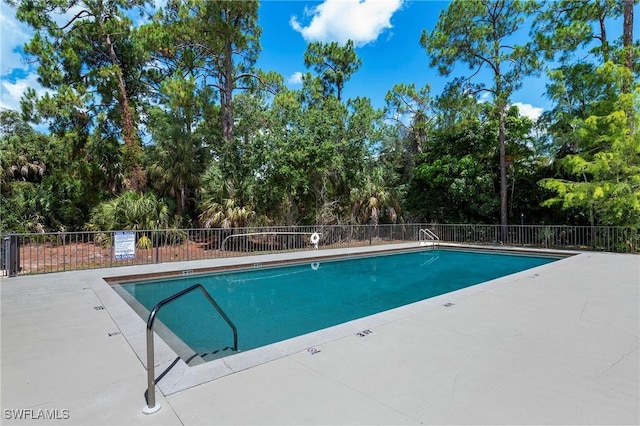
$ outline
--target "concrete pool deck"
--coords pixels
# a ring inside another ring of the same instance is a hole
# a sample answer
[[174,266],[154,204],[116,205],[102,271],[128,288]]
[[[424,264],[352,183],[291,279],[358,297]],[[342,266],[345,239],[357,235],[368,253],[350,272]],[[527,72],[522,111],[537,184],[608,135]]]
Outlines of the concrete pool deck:
[[[267,350],[239,354],[253,359],[250,365],[241,360],[224,363],[229,370],[220,375],[199,366],[173,370],[157,385],[156,397],[162,408],[153,415],[142,414],[146,387],[145,324],[103,279],[107,277],[197,269],[219,265],[239,264],[355,252],[352,249],[183,262],[6,278],[0,280],[1,299],[0,370],[2,424],[170,424],[640,424],[640,255],[585,252],[552,263],[354,322],[334,332],[315,333]],[[156,377],[176,355],[156,337]]]

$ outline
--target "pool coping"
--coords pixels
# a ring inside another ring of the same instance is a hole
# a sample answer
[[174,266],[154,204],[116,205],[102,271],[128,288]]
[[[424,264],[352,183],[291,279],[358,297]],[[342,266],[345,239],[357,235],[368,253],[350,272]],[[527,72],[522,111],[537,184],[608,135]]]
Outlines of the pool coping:
[[[549,249],[527,249],[498,246],[483,246],[447,243],[440,243],[442,248],[477,251],[560,256],[567,258],[488,281],[448,293],[278,342],[196,365],[188,365],[156,332],[154,338],[156,377],[161,377],[155,387],[167,396],[273,361],[302,352],[314,354],[320,351],[319,346],[355,335],[371,333],[376,328],[442,306],[453,306],[457,302],[469,296],[493,290],[525,276],[531,276],[541,268],[549,267],[582,252],[575,251],[561,251]],[[164,271],[106,276],[101,279],[103,285],[94,286],[94,291],[140,361],[147,367],[146,323],[121,296],[114,288],[117,283],[150,278],[183,276],[185,270],[194,275],[248,268],[277,266],[314,261],[411,251],[428,250],[432,248],[409,243],[355,248],[335,249],[252,256],[237,258],[218,259],[220,264],[209,265],[200,261],[182,263],[172,268],[163,267]],[[192,268],[184,269],[185,264],[192,265]]]

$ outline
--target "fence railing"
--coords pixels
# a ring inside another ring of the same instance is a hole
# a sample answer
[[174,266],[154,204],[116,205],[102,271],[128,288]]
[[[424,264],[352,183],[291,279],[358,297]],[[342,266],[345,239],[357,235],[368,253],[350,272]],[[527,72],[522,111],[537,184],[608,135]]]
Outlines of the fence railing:
[[[0,252],[2,275],[11,276],[167,262],[209,259],[256,254],[263,254],[313,249],[309,236],[316,231],[320,236],[319,249],[419,241],[420,229],[429,229],[439,237],[441,243],[461,243],[479,245],[501,245],[536,248],[591,250],[625,253],[638,253],[640,245],[640,232],[636,228],[613,227],[525,225],[509,225],[505,233],[501,225],[441,224],[394,224],[388,225],[296,226],[282,227],[254,227],[227,229],[178,229],[92,232],[68,232],[25,234],[8,234],[2,237]],[[252,234],[228,239],[229,235]]]

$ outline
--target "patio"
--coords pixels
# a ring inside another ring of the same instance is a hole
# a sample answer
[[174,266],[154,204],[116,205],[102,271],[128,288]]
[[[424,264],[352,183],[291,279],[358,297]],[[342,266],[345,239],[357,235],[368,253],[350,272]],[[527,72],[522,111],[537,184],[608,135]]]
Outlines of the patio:
[[[142,414],[146,384],[144,323],[102,278],[139,273],[170,271],[277,259],[281,256],[312,256],[355,252],[353,248],[292,254],[182,262],[5,278],[1,279],[1,379],[3,424],[169,424],[640,424],[640,259],[639,255],[583,252],[569,258],[431,299],[426,303],[359,320],[352,328],[373,331],[363,337],[355,333],[319,344],[310,344],[316,351],[302,350],[266,360],[263,364],[174,392],[155,391],[162,408],[153,415]],[[159,367],[171,359],[162,342],[157,339]]]

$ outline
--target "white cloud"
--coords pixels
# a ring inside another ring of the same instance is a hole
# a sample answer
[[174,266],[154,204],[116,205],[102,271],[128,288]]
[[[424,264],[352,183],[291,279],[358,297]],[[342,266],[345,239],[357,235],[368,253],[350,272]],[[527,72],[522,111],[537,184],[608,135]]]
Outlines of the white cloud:
[[294,15],[290,20],[290,25],[296,31],[300,32],[307,42],[317,41],[346,43],[349,39],[353,40],[356,46],[362,46],[374,41],[386,29],[392,28],[390,21],[392,15],[402,6],[403,0],[327,0],[310,10],[305,10],[305,15],[312,16],[310,23],[306,26],[302,25]]
[[38,75],[34,73],[27,75],[26,78],[18,80],[14,83],[12,83],[6,80],[2,80],[0,87],[0,107],[20,111],[20,99],[27,88],[33,88],[41,95],[47,91],[37,82]]
[[289,76],[288,80],[287,80],[289,84],[297,85],[302,84],[302,79],[303,75],[302,72],[295,72],[290,76]]
[[0,107],[20,111],[20,99],[27,88],[33,88],[41,95],[47,91],[38,83],[34,64],[26,64],[21,47],[31,39],[33,32],[29,26],[17,20],[14,8],[3,2],[0,5],[0,26],[2,33],[2,43],[0,43]]
[[540,107],[535,107],[532,105],[519,102],[512,103],[519,109],[520,114],[529,118],[535,121],[541,116],[544,111],[544,109]]
[[16,50],[21,48],[31,38],[31,33],[27,25],[20,23],[15,16],[15,9],[4,2],[0,2],[0,25],[2,37],[2,42],[0,44],[0,76],[4,76],[9,74],[15,69],[27,70],[28,66],[23,62],[21,54]]

